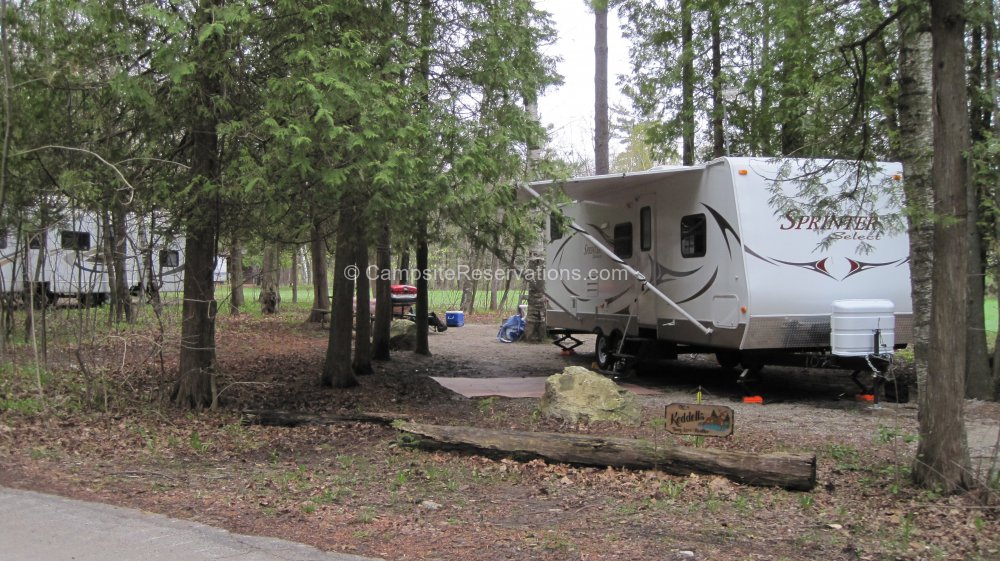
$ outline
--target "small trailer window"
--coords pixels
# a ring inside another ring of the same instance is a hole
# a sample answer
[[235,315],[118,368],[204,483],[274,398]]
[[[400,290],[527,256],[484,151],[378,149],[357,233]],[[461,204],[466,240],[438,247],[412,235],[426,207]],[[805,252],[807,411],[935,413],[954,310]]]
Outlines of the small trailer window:
[[29,237],[28,243],[29,249],[41,249],[41,236],[44,234],[36,234]]
[[563,230],[561,226],[560,219],[559,215],[555,213],[551,213],[549,218],[550,234],[550,241],[555,241],[563,237]]
[[88,232],[71,231],[64,230],[60,231],[61,245],[62,249],[75,250],[89,250],[91,246],[90,235]]
[[615,224],[613,232],[614,242],[614,253],[622,259],[626,259],[632,257],[632,245],[633,247],[632,232],[633,228],[631,222]]
[[160,267],[177,267],[180,265],[179,252],[175,250],[161,250],[159,254],[159,261]]
[[701,257],[706,254],[706,217],[704,213],[685,216],[681,220],[681,250],[682,256],[686,258]]
[[651,207],[645,206],[640,209],[640,247],[641,251],[649,251],[652,246],[652,234],[651,211]]

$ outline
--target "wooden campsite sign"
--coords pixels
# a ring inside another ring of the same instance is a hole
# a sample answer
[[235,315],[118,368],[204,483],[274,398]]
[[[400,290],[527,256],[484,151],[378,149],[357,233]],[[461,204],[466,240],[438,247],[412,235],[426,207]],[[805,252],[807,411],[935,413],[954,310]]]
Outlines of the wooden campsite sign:
[[673,403],[665,407],[666,429],[673,434],[720,437],[732,435],[734,426],[734,411],[730,407],[719,405]]

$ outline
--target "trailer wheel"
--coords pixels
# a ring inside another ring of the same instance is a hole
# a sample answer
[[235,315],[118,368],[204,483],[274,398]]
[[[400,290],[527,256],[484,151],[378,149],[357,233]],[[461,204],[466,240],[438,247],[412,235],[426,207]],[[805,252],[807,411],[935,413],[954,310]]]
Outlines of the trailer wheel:
[[603,370],[612,370],[617,359],[614,357],[612,349],[616,348],[616,338],[607,336],[602,333],[598,333],[595,345],[595,354],[598,367]]

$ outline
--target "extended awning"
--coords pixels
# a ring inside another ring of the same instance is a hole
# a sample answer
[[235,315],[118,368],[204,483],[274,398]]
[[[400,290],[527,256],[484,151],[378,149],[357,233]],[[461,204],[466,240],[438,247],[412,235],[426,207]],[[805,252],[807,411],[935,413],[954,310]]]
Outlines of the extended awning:
[[[667,185],[671,182],[682,180],[687,181],[697,180],[706,169],[706,165],[694,166],[664,166],[645,171],[595,176],[576,177],[561,181],[550,180],[531,182],[530,186],[535,192],[544,196],[554,190],[563,192],[572,200],[582,201],[606,198],[612,191],[652,186],[659,183]],[[518,199],[525,201],[533,198],[525,189],[518,189]]]

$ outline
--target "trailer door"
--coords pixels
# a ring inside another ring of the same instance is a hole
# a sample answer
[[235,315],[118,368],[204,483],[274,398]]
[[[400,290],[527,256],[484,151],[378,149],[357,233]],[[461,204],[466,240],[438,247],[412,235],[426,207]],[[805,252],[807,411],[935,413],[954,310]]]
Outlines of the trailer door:
[[[656,282],[655,242],[656,238],[655,205],[656,198],[655,194],[644,194],[637,199],[638,215],[638,256],[635,267],[652,283]],[[638,296],[638,319],[640,326],[656,327],[658,302],[651,293],[647,292]]]

